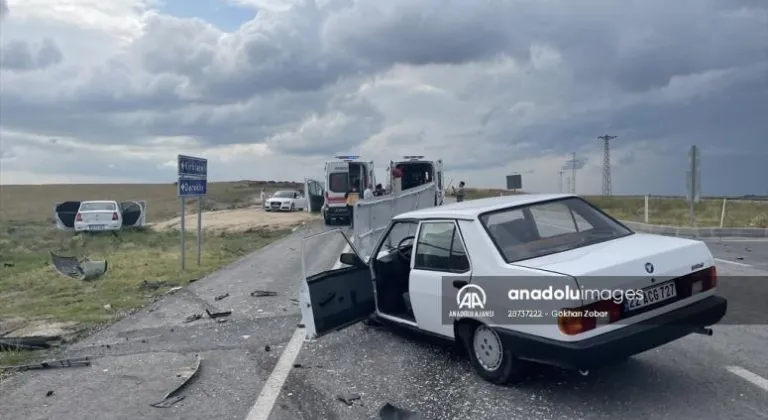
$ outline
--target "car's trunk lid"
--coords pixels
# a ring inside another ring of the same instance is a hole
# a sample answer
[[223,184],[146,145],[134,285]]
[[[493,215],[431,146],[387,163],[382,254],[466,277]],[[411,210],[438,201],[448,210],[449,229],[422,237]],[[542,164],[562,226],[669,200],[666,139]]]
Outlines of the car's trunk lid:
[[[712,265],[712,256],[705,244],[699,241],[677,238],[636,233],[625,237],[579,248],[519,262],[514,265],[556,272],[574,277],[580,288],[584,289],[605,291],[646,289],[703,269]],[[662,300],[676,301],[675,291],[668,289],[660,292]],[[584,299],[585,304],[599,299]]]
[[89,224],[108,223],[113,220],[113,215],[114,211],[100,210],[94,210],[90,211],[80,211],[81,217],[83,222]]

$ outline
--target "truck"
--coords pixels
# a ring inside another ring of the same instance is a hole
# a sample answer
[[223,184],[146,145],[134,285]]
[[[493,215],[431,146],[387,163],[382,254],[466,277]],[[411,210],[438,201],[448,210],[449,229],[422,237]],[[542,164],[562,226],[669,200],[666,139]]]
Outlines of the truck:
[[325,196],[322,213],[326,225],[331,225],[336,221],[351,222],[351,215],[346,205],[345,195],[354,185],[362,198],[363,192],[368,185],[376,186],[376,182],[374,170],[374,161],[361,160],[359,156],[342,154],[334,156],[334,161],[325,162]]
[[[424,159],[424,156],[406,155],[399,161],[390,161],[389,170],[388,169],[389,177],[390,193],[396,194],[409,189],[432,182],[436,183],[435,206],[442,205],[444,200],[443,175],[443,165],[442,158],[434,161]],[[401,177],[395,177],[395,169],[399,170]]]

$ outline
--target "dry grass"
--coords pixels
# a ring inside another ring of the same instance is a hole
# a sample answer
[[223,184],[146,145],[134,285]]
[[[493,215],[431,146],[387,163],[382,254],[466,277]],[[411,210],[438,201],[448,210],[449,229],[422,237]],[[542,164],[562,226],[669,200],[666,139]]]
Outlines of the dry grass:
[[[173,286],[183,286],[289,233],[291,227],[284,223],[279,226],[263,226],[236,231],[206,232],[200,267],[195,264],[195,231],[187,232],[187,271],[180,271],[179,231],[175,230],[156,231],[151,229],[123,231],[116,237],[108,233],[92,235],[58,231],[52,223],[54,203],[71,200],[106,199],[147,201],[149,222],[165,220],[179,216],[179,202],[174,184],[155,185],[74,185],[0,186],[0,321],[22,319],[27,326],[63,322],[75,323],[78,331],[97,324],[113,321],[150,301]],[[234,209],[252,206],[263,187],[270,193],[278,189],[303,188],[301,184],[241,181],[210,184],[204,208],[208,210]],[[90,282],[75,280],[57,273],[50,261],[49,250],[57,254],[108,260],[109,270],[105,276]],[[21,361],[40,352],[1,352],[0,365]],[[140,287],[143,281],[164,282],[157,290],[146,290]],[[253,210],[254,219],[262,217],[260,210]]]
[[[768,201],[728,200],[726,206],[726,216],[723,223],[723,227],[768,227]],[[644,222],[645,205],[644,197],[634,196],[616,196],[612,197],[594,196],[585,196],[586,199],[611,215],[621,220]],[[666,198],[658,198],[650,197],[649,202],[649,223],[662,225],[681,226],[689,226],[689,214],[688,205],[684,199]],[[695,221],[697,227],[719,227],[723,201],[722,199],[702,199],[700,203],[695,206]],[[467,199],[473,199],[506,195],[511,195],[510,191],[499,189],[467,189],[466,194]]]
[[[180,205],[175,184],[101,184],[89,185],[85,184],[73,185],[18,185],[0,186],[0,221],[52,221],[55,203],[71,200],[106,200],[113,199],[118,201],[135,200],[147,201],[148,222],[159,221],[179,216]],[[203,210],[223,210],[247,207],[254,204],[254,199],[258,199],[261,189],[266,188],[268,193],[281,189],[303,189],[303,185],[295,183],[251,181],[208,183],[208,194],[203,201]],[[189,200],[188,210],[196,209],[196,200]]]

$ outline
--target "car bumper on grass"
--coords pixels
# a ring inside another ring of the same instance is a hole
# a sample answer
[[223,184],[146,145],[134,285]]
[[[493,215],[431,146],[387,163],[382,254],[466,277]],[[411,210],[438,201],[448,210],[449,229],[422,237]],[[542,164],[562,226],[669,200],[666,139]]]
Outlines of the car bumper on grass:
[[696,303],[608,333],[576,342],[564,342],[513,331],[499,327],[497,331],[505,347],[510,349],[521,359],[545,363],[568,369],[588,370],[598,368],[663,345],[720,322],[727,310],[727,299],[717,296],[712,296]]

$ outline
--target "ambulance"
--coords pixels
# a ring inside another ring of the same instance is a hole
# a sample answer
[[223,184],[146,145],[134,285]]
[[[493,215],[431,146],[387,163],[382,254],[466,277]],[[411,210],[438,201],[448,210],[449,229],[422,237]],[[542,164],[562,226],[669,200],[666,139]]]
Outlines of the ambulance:
[[[435,181],[436,187],[435,206],[443,205],[444,198],[443,175],[443,163],[441,158],[435,161],[424,160],[424,156],[403,156],[403,160],[399,161],[390,161],[389,174],[390,187],[391,193],[396,194],[400,192]],[[399,169],[402,176],[401,178],[395,178],[394,173],[394,169]]]
[[346,206],[345,193],[354,185],[361,197],[367,185],[376,185],[374,169],[374,162],[361,160],[359,156],[349,155],[336,155],[335,161],[325,162],[325,198],[322,213],[326,225],[330,225],[337,221],[351,222],[349,212]]

